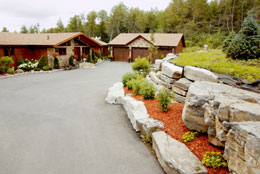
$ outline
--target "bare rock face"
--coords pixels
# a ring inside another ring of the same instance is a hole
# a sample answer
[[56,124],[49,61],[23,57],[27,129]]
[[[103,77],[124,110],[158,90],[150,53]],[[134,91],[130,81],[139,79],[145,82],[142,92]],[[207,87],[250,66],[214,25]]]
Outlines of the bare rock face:
[[190,86],[189,91],[187,95],[185,104],[182,116],[183,121],[188,128],[202,132],[207,132],[211,143],[217,146],[224,146],[226,139],[226,135],[230,128],[225,127],[223,123],[226,122],[232,122],[255,121],[260,121],[260,94],[255,93],[239,89],[222,84],[215,83],[209,82],[197,81]]
[[177,80],[172,78],[171,78],[164,74],[160,74],[160,79],[166,83],[168,84],[172,84]]
[[189,80],[185,78],[182,78],[180,79],[174,83],[174,86],[181,89],[185,91],[189,91],[188,90],[190,86],[193,82],[192,82]]
[[203,81],[218,82],[218,76],[215,75],[215,74],[208,70],[200,68],[189,66],[185,66],[184,69],[184,76],[188,79],[194,81]]
[[155,62],[155,67],[157,70],[161,70],[162,66],[163,60],[159,59],[156,59]]
[[113,104],[121,104],[121,99],[124,95],[123,84],[120,82],[113,84],[113,86],[109,88],[108,93],[108,95],[106,99],[104,99],[108,102],[106,103]]
[[208,173],[206,169],[201,163],[201,162],[186,146],[186,145],[172,138],[168,135],[162,131],[158,131],[160,132],[154,132],[152,135],[153,145],[153,149],[154,149],[159,162],[161,165],[164,171],[168,174],[206,174]]
[[154,72],[150,72],[149,75],[151,79],[156,85],[160,85],[165,87],[171,89],[172,85],[169,84],[165,82],[158,78],[157,74]]
[[153,132],[162,131],[164,128],[164,126],[162,122],[158,120],[156,120],[152,118],[144,118],[142,119],[138,119],[137,121],[137,125],[141,132],[141,135],[146,136],[147,136],[151,137]]
[[167,62],[164,62],[162,65],[162,73],[168,76],[168,77],[176,79],[180,79],[182,77],[183,69],[183,68]]
[[177,102],[181,103],[185,103],[186,97],[183,96],[176,93],[174,94],[174,98]]
[[228,162],[228,166],[232,173],[244,174],[248,173],[249,174],[255,174],[259,173],[260,169],[260,159],[259,161],[260,155],[260,122],[255,122],[250,121],[246,122],[235,122],[228,125],[231,126],[231,129],[227,135],[227,138],[225,150],[225,158],[226,158]]
[[140,130],[137,125],[137,123],[136,123],[138,119],[149,118],[149,116],[147,112],[146,108],[143,102],[134,100],[134,99],[128,96],[126,96],[121,99],[123,106],[127,113],[127,115],[135,131],[140,131]]

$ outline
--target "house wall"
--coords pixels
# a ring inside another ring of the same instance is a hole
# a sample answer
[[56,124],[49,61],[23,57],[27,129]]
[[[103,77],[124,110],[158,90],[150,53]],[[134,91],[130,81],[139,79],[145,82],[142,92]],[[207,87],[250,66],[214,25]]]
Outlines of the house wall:
[[183,50],[183,41],[181,40],[178,45],[175,49],[175,53],[177,54],[182,52]]
[[4,56],[4,52],[3,48],[0,48],[0,57],[3,57]]
[[150,46],[150,45],[147,41],[142,38],[139,38],[135,40],[128,45],[128,47],[136,47],[149,48]]

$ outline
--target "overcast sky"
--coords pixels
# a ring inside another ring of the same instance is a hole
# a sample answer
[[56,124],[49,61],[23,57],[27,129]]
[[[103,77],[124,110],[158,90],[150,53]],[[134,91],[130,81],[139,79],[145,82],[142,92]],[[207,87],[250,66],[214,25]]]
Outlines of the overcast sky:
[[7,27],[8,30],[12,32],[15,31],[19,32],[22,25],[25,25],[29,28],[33,24],[40,23],[40,31],[44,28],[55,27],[58,20],[61,19],[65,25],[66,25],[70,17],[76,14],[86,14],[92,10],[99,11],[103,9],[110,13],[112,7],[122,2],[129,7],[138,7],[143,10],[149,10],[152,8],[157,8],[158,10],[162,10],[166,8],[172,0],[69,0],[71,1],[63,0],[0,0],[0,32],[3,27]]

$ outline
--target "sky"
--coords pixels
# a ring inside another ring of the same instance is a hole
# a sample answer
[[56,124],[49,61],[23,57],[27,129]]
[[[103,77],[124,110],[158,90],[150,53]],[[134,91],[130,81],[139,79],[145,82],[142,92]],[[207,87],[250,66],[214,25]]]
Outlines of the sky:
[[0,0],[0,32],[4,26],[11,32],[15,31],[19,32],[22,25],[24,25],[28,28],[32,25],[38,23],[40,24],[40,30],[46,28],[55,27],[58,20],[61,19],[65,26],[68,22],[70,17],[74,16],[76,14],[88,14],[91,10],[98,11],[105,9],[109,14],[113,6],[118,5],[121,1],[128,7],[137,7],[143,10],[149,10],[152,8],[156,8],[159,10],[164,10],[169,4],[172,0],[69,0],[71,1],[65,0]]

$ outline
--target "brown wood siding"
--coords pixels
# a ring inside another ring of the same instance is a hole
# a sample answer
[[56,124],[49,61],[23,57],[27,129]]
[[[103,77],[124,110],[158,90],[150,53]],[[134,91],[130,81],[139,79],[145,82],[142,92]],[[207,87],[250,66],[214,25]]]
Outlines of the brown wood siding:
[[2,48],[0,48],[0,57],[3,57],[4,55],[4,49]]
[[158,55],[163,55],[165,58],[167,54],[172,53],[172,51],[173,47],[164,47],[166,48],[162,47],[159,47],[158,52],[157,58],[160,56]]
[[178,45],[175,49],[175,53],[178,54],[178,53],[182,53],[183,49],[183,41],[182,38]]
[[145,57],[147,58],[149,54],[148,48],[132,48],[132,61],[135,61],[135,58],[140,57],[142,58]]
[[129,52],[129,48],[127,47],[113,47],[113,60],[116,61],[128,61]]
[[34,59],[35,59],[39,60],[43,55],[45,58],[48,58],[47,52],[47,48],[37,48],[39,49],[35,49],[34,52]]

